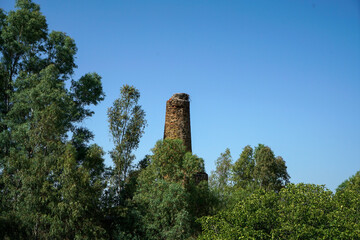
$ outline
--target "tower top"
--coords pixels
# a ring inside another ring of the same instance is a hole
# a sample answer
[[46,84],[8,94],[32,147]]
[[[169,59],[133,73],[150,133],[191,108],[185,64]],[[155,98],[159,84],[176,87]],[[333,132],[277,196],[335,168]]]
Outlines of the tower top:
[[178,99],[180,100],[189,101],[189,95],[185,93],[176,93],[169,99]]

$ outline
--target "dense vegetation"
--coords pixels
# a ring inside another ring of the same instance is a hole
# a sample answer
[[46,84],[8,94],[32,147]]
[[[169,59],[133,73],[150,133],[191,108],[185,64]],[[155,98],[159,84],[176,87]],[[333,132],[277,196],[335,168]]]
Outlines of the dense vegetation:
[[151,155],[145,157],[135,166],[133,152],[138,146],[146,125],[145,112],[138,103],[140,92],[132,86],[124,85],[120,90],[120,97],[108,108],[109,130],[113,138],[114,148],[110,153],[114,166],[105,168],[103,158],[104,152],[100,146],[90,143],[94,135],[80,123],[93,114],[89,107],[97,104],[104,99],[100,75],[90,72],[77,80],[71,79],[76,67],[74,60],[77,49],[74,40],[62,32],[48,31],[45,17],[41,13],[38,5],[29,0],[17,0],[15,11],[6,12],[0,8],[0,239],[233,239],[360,239],[360,172],[342,183],[334,194],[323,186],[308,184],[291,184],[284,159],[274,154],[270,147],[260,144],[254,148],[246,146],[237,160],[233,164],[230,150],[226,149],[217,160],[216,169],[207,181],[198,182],[193,174],[204,171],[204,160],[187,151],[180,140],[163,140],[156,143]]

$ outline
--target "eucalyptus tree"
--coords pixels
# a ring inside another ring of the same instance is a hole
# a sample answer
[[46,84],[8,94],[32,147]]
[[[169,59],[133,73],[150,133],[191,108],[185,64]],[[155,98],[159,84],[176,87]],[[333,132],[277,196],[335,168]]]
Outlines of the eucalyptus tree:
[[278,191],[287,184],[289,183],[290,176],[287,172],[287,168],[284,159],[280,156],[275,156],[275,155],[271,148],[260,143],[254,150],[251,146],[245,146],[238,160],[234,164],[232,170],[232,179],[235,187],[244,189],[248,188],[249,190],[257,188],[262,188],[266,190],[271,190]]
[[108,118],[110,130],[115,147],[111,152],[111,156],[115,166],[113,176],[116,187],[117,195],[121,192],[127,179],[132,166],[132,163],[135,158],[133,151],[137,149],[146,125],[145,112],[138,103],[140,97],[140,93],[134,86],[124,85],[120,90],[120,97],[114,101],[113,106],[108,109]]
[[95,105],[104,99],[101,83],[101,77],[95,73],[86,74],[78,80],[71,79],[76,65],[74,61],[77,48],[74,40],[65,33],[56,31],[49,32],[45,16],[43,16],[38,5],[29,0],[18,0],[13,11],[0,10],[0,51],[1,55],[0,66],[0,180],[1,204],[1,220],[6,226],[2,237],[42,239],[101,238],[104,232],[99,221],[99,200],[104,187],[102,177],[103,167],[103,151],[98,145],[88,145],[93,135],[88,129],[79,126],[80,122],[94,113],[87,106]]
[[250,185],[254,182],[254,175],[255,161],[253,157],[253,150],[251,146],[247,145],[248,146],[245,146],[238,160],[234,163],[233,168],[233,173],[232,178],[235,187],[240,187],[245,188]]
[[216,161],[216,169],[212,171],[209,180],[209,186],[213,194],[217,200],[215,203],[216,209],[221,209],[226,208],[229,204],[230,199],[231,201],[232,187],[232,166],[233,168],[232,162],[232,158],[231,154],[230,149],[227,148],[224,152],[220,154]]
[[271,148],[260,143],[255,149],[254,154],[255,167],[254,168],[254,178],[261,188],[268,190],[273,190],[278,191],[288,183],[289,183],[290,176],[287,172],[287,168],[285,162],[281,156],[275,157],[274,153]]
[[203,181],[196,183],[193,175],[199,172],[204,172],[204,160],[187,151],[181,140],[177,139],[166,139],[158,142],[153,150],[150,164],[139,174],[137,191],[134,197],[134,202],[139,210],[142,235],[142,239],[186,239],[196,234],[197,226],[194,219],[208,214],[209,195],[207,182]]
[[217,188],[222,189],[231,186],[231,181],[232,161],[232,157],[229,149],[227,148],[223,154],[222,152],[220,156],[216,161],[216,167],[215,171],[212,171],[210,178],[210,184],[214,187],[212,188]]

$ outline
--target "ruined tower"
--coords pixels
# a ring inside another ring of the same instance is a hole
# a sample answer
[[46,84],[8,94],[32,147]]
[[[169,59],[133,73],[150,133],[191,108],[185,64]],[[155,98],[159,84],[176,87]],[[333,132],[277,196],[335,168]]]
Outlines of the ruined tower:
[[166,112],[164,134],[164,139],[168,138],[169,139],[181,139],[186,147],[187,151],[192,151],[191,142],[190,114],[190,106],[189,95],[185,93],[176,93],[167,101],[166,106]]
[[[168,138],[169,139],[181,139],[186,147],[186,150],[192,152],[191,139],[190,116],[190,106],[189,95],[185,93],[176,93],[167,101],[166,106],[166,112],[164,134],[164,139]],[[197,173],[193,176],[196,183],[200,183],[202,181],[208,181],[208,176],[206,172],[202,171]]]

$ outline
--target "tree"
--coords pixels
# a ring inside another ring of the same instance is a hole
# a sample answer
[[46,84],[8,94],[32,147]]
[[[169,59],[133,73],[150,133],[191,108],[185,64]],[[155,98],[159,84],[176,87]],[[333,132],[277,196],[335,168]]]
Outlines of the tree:
[[[256,189],[252,195],[237,202],[234,207],[231,207],[213,216],[202,217],[199,221],[201,222],[203,231],[199,239],[310,239],[359,239],[360,233],[358,212],[354,211],[354,208],[349,208],[336,198],[331,191],[322,186],[311,184],[301,184],[289,184],[283,188],[278,192],[261,189]],[[353,200],[357,200],[357,206],[360,198],[354,196]]]
[[255,180],[261,188],[268,190],[273,190],[278,191],[288,183],[290,178],[287,172],[285,162],[282,157],[276,157],[270,147],[266,146],[260,143],[255,149],[254,156],[255,163],[254,172],[254,176]]
[[254,182],[254,174],[255,162],[253,156],[253,149],[248,145],[246,146],[245,146],[238,160],[234,163],[233,168],[233,174],[232,179],[234,183],[234,186],[237,187],[245,188]]
[[337,193],[339,193],[347,190],[351,190],[357,192],[359,195],[360,193],[360,172],[359,170],[356,174],[351,177],[340,184],[336,190]]
[[230,180],[231,173],[232,167],[232,159],[231,154],[229,149],[227,148],[223,154],[222,152],[220,156],[216,161],[216,170],[211,172],[212,173],[210,177],[210,184],[215,188],[223,189],[230,186],[231,185]]
[[203,217],[199,220],[202,226],[203,231],[199,239],[222,239],[226,240],[237,239],[271,239],[271,229],[277,226],[277,194],[274,192],[267,192],[262,189],[257,189],[253,194],[248,197],[241,200],[234,205],[220,212],[213,216],[209,216]]
[[181,140],[175,139],[166,139],[162,141],[158,141],[153,151],[150,164],[145,170],[141,172],[138,181],[138,188],[134,198],[135,203],[140,211],[143,239],[186,239],[196,232],[196,228],[195,218],[209,213],[206,210],[207,206],[200,206],[201,203],[207,203],[203,201],[196,203],[192,202],[196,197],[203,196],[206,198],[206,190],[207,186],[202,182],[197,186],[193,177],[197,172],[204,172],[204,163],[202,159],[187,151]]
[[331,191],[320,185],[300,183],[296,185],[292,184],[285,188],[281,189],[278,200],[278,227],[272,230],[276,239],[337,239],[336,230],[332,225],[330,216],[336,207],[333,197],[333,193]]
[[[137,209],[135,204],[133,198],[138,188],[138,180],[139,176],[150,164],[151,160],[149,155],[147,155],[137,164],[136,168],[132,168],[132,169],[129,173],[128,178],[121,193],[122,201],[120,206],[117,198],[113,196],[112,191],[108,191],[109,189],[104,192],[102,203],[104,204],[103,209],[105,212],[107,217],[106,228],[107,231],[113,239],[141,239],[141,231],[143,227],[141,223],[141,212]],[[110,178],[112,174],[110,171]]]
[[120,90],[120,97],[114,101],[113,106],[108,109],[108,118],[110,130],[115,147],[110,153],[115,166],[110,173],[110,184],[106,191],[106,197],[103,199],[106,207],[104,208],[111,220],[110,228],[107,229],[114,238],[125,239],[132,239],[138,226],[137,219],[139,218],[138,213],[133,205],[132,200],[137,187],[137,180],[140,173],[146,167],[148,160],[145,158],[135,170],[132,163],[135,158],[133,151],[137,149],[146,125],[145,114],[138,102],[140,97],[140,93],[134,86],[124,85]]
[[341,239],[360,239],[360,182],[360,170],[355,175],[344,181],[336,190],[335,198],[337,205],[336,211],[334,211],[331,217],[334,225],[338,231],[336,232],[337,236]]
[[223,154],[222,152],[216,161],[216,169],[211,174],[209,180],[209,185],[211,190],[213,194],[217,200],[215,205],[217,209],[221,209],[227,207],[231,198],[231,190],[232,184],[231,180],[232,168],[232,157],[229,149],[227,148]]
[[46,20],[40,11],[40,7],[29,0],[17,0],[16,5],[17,11],[9,11],[8,15],[1,9],[0,14],[0,49],[1,53],[0,68],[0,163],[1,221],[12,228],[5,228],[2,237],[10,237],[16,239],[49,239],[100,238],[105,234],[100,222],[99,199],[105,186],[102,177],[104,168],[103,161],[103,151],[99,146],[88,144],[92,137],[91,132],[85,128],[78,127],[78,123],[94,113],[86,107],[96,104],[104,99],[101,83],[101,77],[95,73],[86,74],[77,81],[72,80],[69,89],[65,83],[70,80],[75,68],[74,57],[77,50],[74,40],[62,32],[48,32]]
[[138,101],[140,97],[140,92],[132,86],[125,85],[120,89],[121,97],[115,100],[112,107],[108,108],[108,118],[110,126],[110,131],[112,135],[115,146],[114,150],[111,152],[111,156],[115,165],[114,176],[117,194],[119,195],[124,186],[126,180],[131,169],[131,164],[135,157],[132,152],[137,149],[140,139],[143,135],[145,126],[146,126],[145,113],[138,104]]
[[232,158],[229,149],[226,149],[216,161],[216,169],[210,177],[210,185],[212,193],[217,197],[217,211],[234,206],[235,203],[251,195],[254,190],[260,188],[271,191],[278,191],[288,183],[289,175],[287,174],[285,162],[280,156],[276,157],[271,149],[263,144],[259,144],[254,151],[250,145],[245,146],[238,160],[232,165]]

